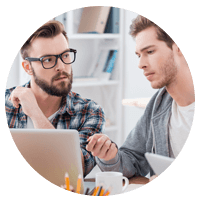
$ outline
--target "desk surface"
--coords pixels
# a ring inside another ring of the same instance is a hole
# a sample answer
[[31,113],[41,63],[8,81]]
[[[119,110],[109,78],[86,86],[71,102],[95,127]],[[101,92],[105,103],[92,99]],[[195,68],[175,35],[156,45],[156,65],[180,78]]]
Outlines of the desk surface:
[[[147,184],[149,181],[149,179],[145,177],[139,176],[137,177],[135,177],[129,178],[129,184]],[[84,182],[95,182],[95,178],[86,178],[88,179],[84,179]]]
[[145,177],[139,176],[137,177],[133,177],[129,179],[129,184],[147,184],[149,181],[149,179]]

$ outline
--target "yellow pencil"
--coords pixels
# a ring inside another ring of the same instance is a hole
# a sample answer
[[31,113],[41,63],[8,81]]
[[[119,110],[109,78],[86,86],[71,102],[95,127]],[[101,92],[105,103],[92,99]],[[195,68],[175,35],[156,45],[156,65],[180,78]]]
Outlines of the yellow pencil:
[[77,184],[76,193],[80,194],[81,186],[81,176],[80,173],[78,177]]
[[65,180],[66,190],[70,191],[70,182],[68,173],[66,171],[65,176]]
[[100,186],[96,187],[92,195],[92,196],[96,196],[97,193],[99,189],[99,187]]
[[103,187],[99,195],[99,196],[103,196],[105,189],[104,191]]

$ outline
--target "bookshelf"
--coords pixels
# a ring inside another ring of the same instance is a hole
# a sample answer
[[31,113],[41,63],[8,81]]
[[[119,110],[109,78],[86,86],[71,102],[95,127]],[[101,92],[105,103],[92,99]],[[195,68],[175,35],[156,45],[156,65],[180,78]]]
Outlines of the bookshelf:
[[[105,134],[107,135],[119,145],[123,144],[121,143],[122,128],[122,104],[123,68],[123,26],[124,10],[119,8],[119,33],[103,33],[99,34],[85,33],[78,33],[78,30],[82,15],[83,8],[73,10],[66,13],[62,14],[66,19],[65,23],[65,27],[69,40],[69,47],[77,49],[77,58],[76,62],[72,64],[74,79],[72,91],[79,93],[83,97],[92,99],[103,107],[105,112],[107,121],[105,130]],[[114,69],[109,80],[96,80],[86,81],[88,80],[80,81],[76,81],[76,77],[87,76],[94,64],[98,54],[103,49],[113,49],[118,50],[117,59],[114,65]],[[55,17],[59,20],[62,20],[62,15]]]

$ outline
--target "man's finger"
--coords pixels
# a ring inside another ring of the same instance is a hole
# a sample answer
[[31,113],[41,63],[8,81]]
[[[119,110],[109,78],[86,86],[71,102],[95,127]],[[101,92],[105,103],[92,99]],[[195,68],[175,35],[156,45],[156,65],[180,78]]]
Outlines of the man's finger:
[[100,152],[98,156],[97,154],[98,157],[104,159],[104,158],[106,155],[111,145],[111,141],[110,140],[106,140],[101,149],[100,148]]
[[109,160],[115,157],[117,153],[118,150],[115,144],[116,143],[111,143],[110,147],[106,153],[105,157],[102,159],[107,160]]
[[15,97],[11,100],[12,102],[14,107],[19,108],[20,100],[16,97]]
[[97,139],[96,137],[90,137],[88,140],[89,142],[86,147],[86,148],[88,151],[92,151],[96,143]]

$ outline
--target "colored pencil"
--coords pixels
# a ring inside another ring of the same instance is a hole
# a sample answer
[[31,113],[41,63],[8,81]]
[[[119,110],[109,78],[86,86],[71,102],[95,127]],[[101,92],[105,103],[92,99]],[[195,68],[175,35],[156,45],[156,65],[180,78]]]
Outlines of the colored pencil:
[[89,189],[88,187],[85,192],[85,195],[88,195]]
[[110,192],[108,189],[104,194],[103,196],[107,196],[111,193]]
[[88,141],[84,142],[83,141],[82,145],[86,145],[90,142]]
[[77,184],[76,193],[80,194],[81,186],[81,176],[80,173],[78,177]]
[[99,189],[99,190],[96,196],[100,196],[100,194],[102,190],[102,186],[103,187],[102,185]]
[[92,195],[92,196],[96,196],[97,193],[99,189],[99,187],[100,186],[96,187]]
[[102,189],[99,196],[103,196],[103,195],[105,191],[106,190],[102,188]]
[[66,171],[65,176],[65,180],[66,190],[70,191],[70,182],[68,173]]

